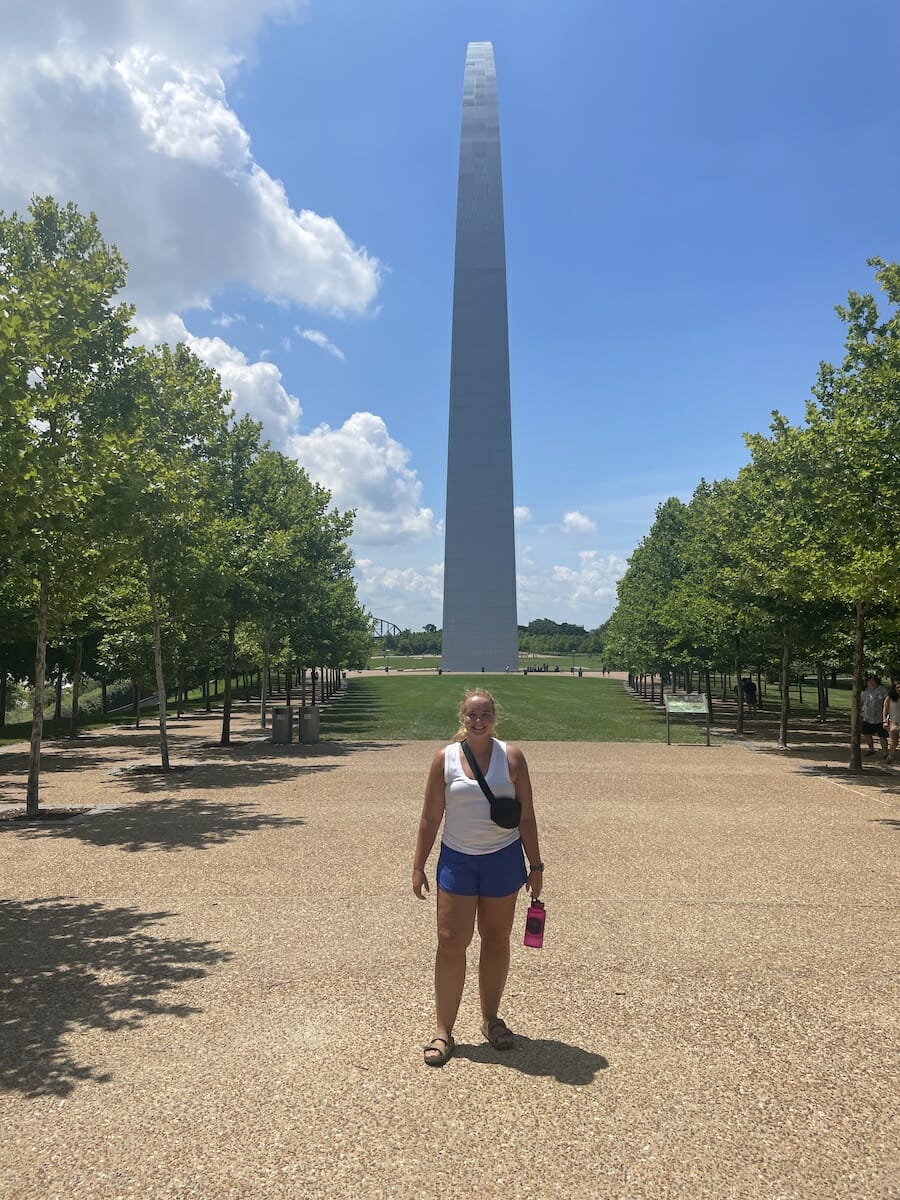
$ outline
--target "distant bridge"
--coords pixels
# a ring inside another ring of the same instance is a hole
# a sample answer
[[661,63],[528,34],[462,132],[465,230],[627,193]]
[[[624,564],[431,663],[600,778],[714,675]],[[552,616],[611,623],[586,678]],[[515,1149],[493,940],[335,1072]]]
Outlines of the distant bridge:
[[373,618],[373,634],[377,637],[382,637],[387,634],[400,635],[402,632],[401,628],[392,622],[378,618]]

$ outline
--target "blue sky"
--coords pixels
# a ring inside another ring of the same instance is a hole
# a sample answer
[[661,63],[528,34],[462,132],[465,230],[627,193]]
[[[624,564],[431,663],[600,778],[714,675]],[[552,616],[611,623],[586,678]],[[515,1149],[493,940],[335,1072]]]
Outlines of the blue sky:
[[834,309],[850,289],[870,289],[869,256],[898,257],[900,11],[886,0],[799,0],[730,5],[717,0],[368,2],[361,0],[156,0],[121,6],[110,0],[47,0],[40,13],[0,0],[6,43],[0,51],[0,100],[1,206],[22,209],[35,190],[93,208],[131,265],[129,288],[144,340],[184,338],[221,371],[239,409],[263,418],[268,436],[360,513],[354,542],[361,598],[376,615],[413,628],[441,620],[441,575],[456,167],[466,42],[491,39],[497,62],[506,214],[520,622],[543,616],[595,626],[608,616],[627,556],[650,526],[656,505],[672,493],[687,499],[700,478],[731,476],[745,460],[741,432],[766,428],[773,407],[799,420],[820,360],[840,355],[842,331]]

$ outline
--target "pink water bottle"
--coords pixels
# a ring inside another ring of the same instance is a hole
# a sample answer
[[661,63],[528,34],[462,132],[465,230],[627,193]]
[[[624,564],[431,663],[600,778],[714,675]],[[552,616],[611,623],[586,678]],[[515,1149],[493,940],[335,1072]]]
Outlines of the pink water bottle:
[[545,905],[539,899],[533,899],[528,908],[524,938],[524,945],[536,948],[542,948],[543,944],[545,920]]

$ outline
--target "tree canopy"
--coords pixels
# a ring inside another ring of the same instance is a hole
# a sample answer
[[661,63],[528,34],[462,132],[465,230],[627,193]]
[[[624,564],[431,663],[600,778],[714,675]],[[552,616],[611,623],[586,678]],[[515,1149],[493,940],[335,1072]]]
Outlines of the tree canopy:
[[[33,200],[26,216],[0,214],[0,613],[0,689],[5,707],[7,681],[23,677],[22,643],[30,637],[35,652],[29,672],[34,698],[27,809],[37,811],[47,642],[76,645],[75,692],[85,638],[105,678],[154,679],[160,703],[161,764],[168,766],[165,698],[172,683],[222,670],[229,690],[236,640],[246,648],[265,638],[287,639],[291,668],[356,666],[367,657],[371,620],[357,601],[348,542],[354,515],[332,509],[330,496],[296,464],[261,441],[261,427],[247,418],[237,423],[219,376],[184,345],[148,349],[132,344],[131,310],[118,299],[126,280],[126,266],[116,249],[103,241],[96,218],[47,197]],[[222,741],[228,741],[228,695]]]
[[859,769],[859,691],[866,669],[900,674],[897,632],[900,625],[900,568],[893,519],[900,497],[900,266],[873,259],[870,263],[888,302],[883,315],[874,295],[853,293],[837,311],[845,326],[845,354],[840,364],[822,363],[802,423],[794,424],[775,411],[769,433],[744,435],[750,458],[734,480],[699,484],[689,504],[671,498],[658,508],[653,527],[631,556],[608,629],[609,653],[619,665],[640,674],[671,671],[677,664],[736,673],[756,666],[781,673],[783,703],[780,744],[787,744],[788,680],[795,661],[818,670],[850,670],[853,680],[850,766]]

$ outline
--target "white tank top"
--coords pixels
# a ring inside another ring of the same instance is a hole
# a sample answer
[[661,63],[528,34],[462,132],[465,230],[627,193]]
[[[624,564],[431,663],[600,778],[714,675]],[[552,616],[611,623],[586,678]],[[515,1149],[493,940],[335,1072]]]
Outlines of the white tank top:
[[[490,818],[490,806],[478,782],[465,774],[462,767],[463,757],[459,741],[444,747],[445,806],[444,827],[442,840],[448,847],[459,852],[478,855],[492,853],[514,843],[520,838],[518,829],[509,830],[495,824]],[[493,739],[492,753],[488,770],[484,773],[487,784],[495,796],[515,797],[515,787],[510,778],[505,742]]]

